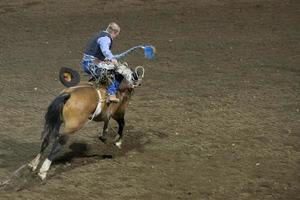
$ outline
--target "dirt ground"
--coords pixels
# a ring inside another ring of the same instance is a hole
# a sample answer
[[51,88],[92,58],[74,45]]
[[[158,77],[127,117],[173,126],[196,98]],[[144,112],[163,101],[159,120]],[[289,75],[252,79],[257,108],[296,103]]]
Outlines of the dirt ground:
[[[226,199],[251,200],[289,200],[300,199],[300,42],[300,3],[296,0],[161,0],[115,0],[111,1],[97,0],[0,0],[0,155],[0,199],[62,199],[109,199],[117,200],[172,199],[222,200]],[[111,143],[117,124],[111,121],[110,144],[103,144],[97,137],[103,123],[90,123],[73,137],[51,167],[47,181],[42,182],[26,168],[12,175],[19,167],[28,162],[38,153],[46,108],[63,87],[57,79],[59,68],[65,66],[79,70],[83,50],[90,37],[99,30],[104,28],[111,21],[117,21],[122,29],[120,37],[115,41],[113,52],[118,53],[138,44],[153,44],[157,49],[155,61],[146,60],[141,52],[131,53],[126,59],[130,66],[143,65],[146,70],[143,86],[135,91],[127,113],[123,149],[119,150]],[[10,180],[9,184],[3,184],[6,180]]]

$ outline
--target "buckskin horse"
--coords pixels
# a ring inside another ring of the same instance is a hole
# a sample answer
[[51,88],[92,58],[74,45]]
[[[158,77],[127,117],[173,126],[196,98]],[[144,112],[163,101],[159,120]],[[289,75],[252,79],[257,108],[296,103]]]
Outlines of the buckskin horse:
[[41,166],[38,175],[43,181],[46,177],[47,173],[53,160],[58,154],[71,135],[82,128],[89,120],[92,120],[98,122],[104,121],[103,131],[99,134],[99,139],[105,143],[108,130],[109,119],[113,118],[118,124],[118,136],[114,143],[119,148],[121,148],[123,133],[123,129],[125,125],[124,115],[129,103],[129,101],[134,89],[126,84],[126,80],[123,80],[119,89],[117,95],[120,100],[118,103],[106,103],[107,94],[105,86],[96,87],[89,84],[83,84],[65,89],[51,102],[45,115],[44,131],[42,133],[42,142],[39,154],[27,165],[34,171],[38,168],[43,153],[52,140],[53,141],[53,145],[49,154]]
[[[128,107],[129,101],[134,89],[127,84],[122,82],[117,95],[120,100],[118,103],[106,103],[107,94],[105,85],[100,85],[100,87],[95,87],[88,84],[84,84],[72,87],[69,86],[77,85],[79,81],[73,83],[74,77],[81,78],[77,72],[72,74],[67,73],[63,80],[68,80],[65,84],[62,82],[65,86],[69,87],[64,90],[51,102],[45,115],[44,131],[42,133],[42,142],[39,154],[27,165],[34,171],[37,169],[44,151],[53,139],[53,144],[52,149],[40,168],[38,175],[42,180],[44,180],[53,160],[58,154],[68,139],[70,135],[82,128],[88,120],[99,121],[97,122],[104,121],[103,131],[99,134],[99,139],[104,142],[106,141],[106,135],[108,131],[108,124],[110,119],[112,118],[117,121],[119,127],[118,130],[118,137],[115,142],[115,145],[120,148],[122,143],[123,131],[125,124],[124,116],[126,108]],[[129,53],[138,49],[143,49],[145,57],[148,59],[154,59],[155,50],[154,46],[144,45],[138,45],[120,54],[121,58],[125,56]],[[144,67],[139,66],[134,70],[138,79],[134,85],[139,86],[144,75]],[[141,75],[137,72],[141,69]]]

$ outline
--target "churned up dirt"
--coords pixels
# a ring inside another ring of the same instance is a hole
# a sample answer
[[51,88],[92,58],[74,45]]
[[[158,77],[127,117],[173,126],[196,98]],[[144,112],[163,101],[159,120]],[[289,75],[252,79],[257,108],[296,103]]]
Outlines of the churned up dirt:
[[[299,0],[151,0],[114,0],[110,1],[98,0],[1,0],[0,5],[0,180],[0,199],[14,199],[81,200],[85,199],[124,200],[192,199],[199,200],[292,200],[300,199],[300,47]],[[114,43],[113,52],[120,53],[138,44],[150,44],[156,46],[156,59],[147,61],[140,50],[125,57],[131,68],[142,64],[146,71],[143,85],[136,90],[126,114],[126,125],[122,151],[112,144],[117,124],[111,121],[109,144],[103,144],[97,137],[104,124],[92,122],[74,135],[51,167],[47,180],[42,182],[24,166],[39,152],[40,138],[47,106],[64,87],[57,79],[60,67],[70,67],[79,71],[82,54],[88,39],[112,21],[116,21],[122,28],[120,36]]]

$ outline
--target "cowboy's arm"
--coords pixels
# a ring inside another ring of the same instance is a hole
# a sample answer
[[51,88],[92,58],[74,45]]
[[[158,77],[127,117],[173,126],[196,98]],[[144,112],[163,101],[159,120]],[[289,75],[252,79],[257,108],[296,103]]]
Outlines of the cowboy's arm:
[[111,42],[109,37],[100,37],[97,42],[98,42],[99,45],[102,52],[106,59],[107,59],[111,61],[111,60],[115,59],[115,57],[112,53],[109,47],[110,47]]

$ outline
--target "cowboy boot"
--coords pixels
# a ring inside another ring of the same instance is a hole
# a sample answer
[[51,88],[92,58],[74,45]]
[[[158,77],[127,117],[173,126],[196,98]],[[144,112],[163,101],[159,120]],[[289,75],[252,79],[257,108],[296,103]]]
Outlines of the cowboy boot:
[[108,98],[109,101],[114,103],[118,103],[120,101],[119,98],[116,97],[116,95],[109,95]]

